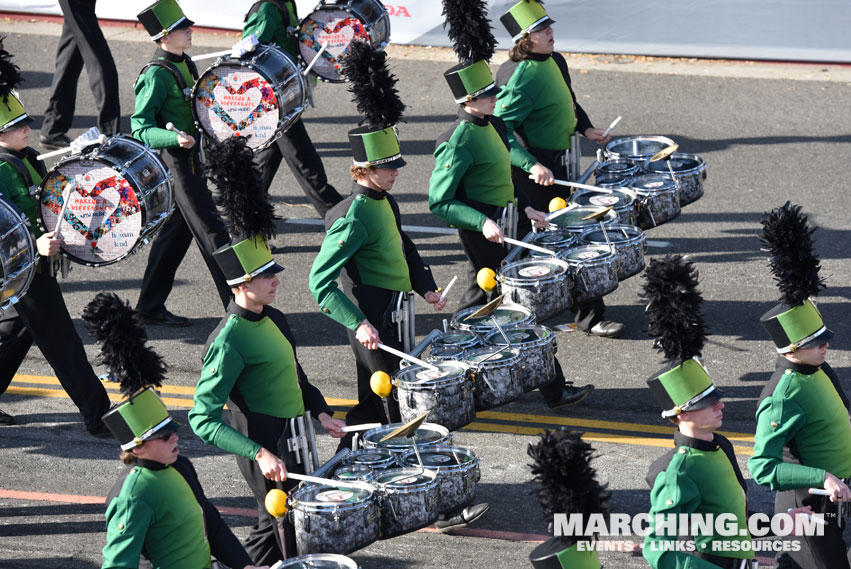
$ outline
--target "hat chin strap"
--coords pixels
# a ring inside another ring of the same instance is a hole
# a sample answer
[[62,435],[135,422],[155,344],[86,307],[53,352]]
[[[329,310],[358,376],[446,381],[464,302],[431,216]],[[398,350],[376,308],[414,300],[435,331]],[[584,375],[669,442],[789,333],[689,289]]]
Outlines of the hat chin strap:
[[777,352],[780,354],[794,353],[804,345],[805,345],[816,338],[820,335],[826,330],[826,326],[822,326],[822,327],[812,334],[784,348],[777,348]]
[[235,286],[244,282],[250,282],[255,277],[259,274],[271,267],[275,263],[274,259],[252,272],[242,276],[235,279],[227,280],[227,284],[231,286]]
[[675,406],[673,409],[664,411],[660,414],[664,418],[666,418],[678,415],[683,412],[687,412],[691,406],[695,404],[708,395],[712,391],[715,389],[714,382],[707,389],[680,405]]

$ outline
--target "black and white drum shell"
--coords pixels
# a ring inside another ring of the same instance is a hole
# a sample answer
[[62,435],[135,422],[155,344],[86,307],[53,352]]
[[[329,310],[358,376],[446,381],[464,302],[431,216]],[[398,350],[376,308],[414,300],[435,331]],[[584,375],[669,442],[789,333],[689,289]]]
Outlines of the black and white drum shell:
[[372,470],[381,470],[398,467],[397,456],[389,450],[384,448],[365,448],[354,450],[342,460],[345,466],[360,466],[368,468]]
[[297,548],[299,555],[322,553],[347,554],[373,543],[379,537],[379,508],[372,491],[367,489],[337,488],[310,484],[296,489],[290,494],[289,505],[291,520],[295,528]]
[[[518,377],[524,392],[531,391],[554,380],[556,375],[556,366],[555,355],[557,350],[556,335],[552,329],[542,325],[530,325],[532,326],[517,327],[504,330],[509,339],[512,347],[519,349],[521,362]],[[494,346],[505,345],[505,340],[497,330],[485,337],[485,343]]]
[[614,158],[603,162],[598,165],[594,175],[599,178],[601,176],[613,175],[625,178],[633,176],[639,173],[639,167],[633,160],[625,158]]
[[637,226],[646,230],[661,225],[678,217],[681,212],[679,184],[667,176],[656,174],[646,174],[630,179],[630,187],[639,197],[638,220]]
[[[570,231],[563,229],[554,229],[533,234],[530,243],[559,253],[576,245],[577,235]],[[535,258],[546,258],[550,256],[538,251],[528,250],[528,257]]]
[[509,403],[522,395],[523,387],[518,377],[518,373],[520,365],[520,350],[516,348],[503,348],[498,350],[494,347],[488,347],[472,351],[466,355],[466,362],[470,367],[475,386],[474,393],[475,407],[476,411],[482,411],[494,408]]
[[570,203],[580,206],[604,207],[611,207],[617,213],[617,224],[635,225],[638,214],[637,210],[638,196],[634,191],[627,188],[609,188],[608,191],[598,191],[586,189],[580,189],[571,196]]
[[[582,219],[598,212],[603,208],[595,206],[578,206],[571,207],[569,211],[551,219],[547,228],[549,230],[560,229],[564,229],[573,233],[578,237],[588,226],[597,225],[601,222],[592,218]],[[618,214],[613,210],[609,210],[603,217],[602,223],[607,224],[611,224],[616,223],[618,219]]]
[[606,236],[617,251],[617,277],[619,282],[639,273],[645,268],[645,255],[647,247],[646,234],[638,227],[631,225],[622,225],[618,224],[606,228],[606,235],[599,228],[589,229],[581,235],[580,241],[585,244],[607,246]]
[[[404,424],[400,422],[387,424],[366,431],[363,435],[361,441],[365,449],[371,449],[376,448],[390,451],[397,456],[413,449],[410,437],[401,438],[394,438],[383,442],[380,440]],[[419,427],[413,437],[419,450],[432,445],[451,444],[452,440],[452,435],[447,428],[439,424],[426,422]]]
[[497,277],[500,287],[500,291],[507,299],[528,309],[535,315],[536,321],[542,321],[560,312],[568,307],[570,302],[570,291],[573,286],[568,263],[556,258],[534,258],[514,262],[500,268]]
[[344,466],[339,468],[334,472],[333,479],[343,481],[356,481],[369,482],[373,480],[375,471],[368,466],[356,464]]
[[0,316],[10,306],[18,302],[26,293],[35,274],[39,258],[30,225],[26,216],[13,202],[0,195]]
[[276,565],[276,569],[360,569],[360,566],[353,560],[347,557],[341,555],[325,553],[320,553],[295,557],[281,561],[280,565]]
[[411,365],[399,371],[395,376],[394,381],[402,422],[411,421],[426,411],[430,411],[428,416],[429,420],[445,427],[451,432],[471,423],[475,418],[475,412],[472,382],[467,377],[469,371],[466,364],[456,361],[445,361],[436,364],[440,371],[435,372],[418,365]]
[[535,323],[535,316],[532,311],[522,306],[511,303],[503,303],[491,315],[475,318],[468,317],[483,307],[482,305],[470,307],[459,311],[452,317],[451,327],[460,330],[471,331],[481,335],[496,330],[493,319],[497,321],[502,328]]
[[[449,514],[472,503],[476,495],[477,485],[481,477],[480,461],[473,451],[465,447],[449,446],[433,446],[422,450],[420,454],[424,467],[436,473],[438,482],[438,509],[440,514]],[[415,453],[409,452],[401,456],[401,463],[407,467],[419,467],[419,462]]]
[[642,135],[618,138],[609,142],[606,146],[604,153],[607,160],[618,159],[626,159],[635,162],[642,162],[647,160],[660,151],[676,143],[669,138],[662,136],[652,136]]
[[618,287],[617,266],[617,253],[604,245],[584,245],[570,250],[563,256],[571,267],[575,284],[573,293],[578,302],[585,302],[599,298],[614,291]]
[[438,518],[438,482],[436,473],[428,469],[412,468],[399,468],[384,471],[375,478],[374,483],[377,488],[376,494],[380,509],[380,537],[384,539],[408,533],[433,524]]
[[[706,164],[700,156],[692,154],[680,153],[674,153],[670,159],[670,164],[680,185],[680,205],[685,206],[701,198],[704,193],[704,184],[707,176],[706,169]],[[667,162],[663,160],[647,164],[646,172],[662,175],[670,178],[670,173]]]

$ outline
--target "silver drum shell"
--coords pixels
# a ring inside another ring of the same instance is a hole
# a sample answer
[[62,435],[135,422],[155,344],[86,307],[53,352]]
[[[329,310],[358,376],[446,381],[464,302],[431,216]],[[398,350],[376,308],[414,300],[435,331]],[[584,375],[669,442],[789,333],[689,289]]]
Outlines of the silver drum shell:
[[[384,539],[411,532],[433,524],[438,518],[438,482],[436,473],[427,469],[421,471],[419,468],[400,468],[384,471],[374,480],[380,511],[380,538]],[[397,482],[382,483],[382,480],[390,480],[408,476],[422,476],[428,480],[411,484],[401,484]]]
[[639,196],[638,221],[637,225],[645,230],[661,225],[678,217],[681,212],[679,185],[669,177],[656,174],[646,174],[631,179],[630,188]]
[[[706,164],[700,156],[686,153],[674,153],[671,157],[671,165],[674,171],[676,178],[680,185],[680,206],[686,206],[700,199],[704,193],[704,185],[707,177]],[[648,164],[645,170],[650,173],[659,174],[670,178],[670,173],[666,160]]]
[[428,370],[419,365],[408,366],[396,374],[393,383],[397,388],[396,392],[402,421],[407,422],[414,419],[426,411],[430,411],[428,419],[453,431],[467,425],[475,419],[473,388],[472,382],[467,378],[468,368],[465,363],[454,361],[446,361],[437,365],[441,370],[451,371],[448,376],[437,379],[418,382],[417,374]]
[[[575,286],[573,292],[577,302],[585,302],[599,298],[617,289],[618,285],[617,270],[617,253],[610,250],[608,246],[586,245],[569,250],[565,256],[565,260],[571,265]],[[588,258],[581,258],[586,255],[596,254],[596,256]]]
[[[647,247],[646,234],[638,227],[631,225],[615,225],[605,228],[608,236],[617,253],[617,277],[619,282],[639,273],[645,268],[645,255]],[[590,229],[583,233],[580,239],[584,244],[608,246],[600,229]]]
[[617,215],[616,224],[635,225],[638,217],[637,207],[639,200],[638,195],[631,189],[624,187],[608,188],[614,191],[614,194],[584,189],[577,190],[571,197],[570,202],[582,206],[606,207],[610,205]]
[[662,136],[643,135],[639,136],[622,137],[611,141],[606,145],[604,153],[608,160],[622,158],[637,162],[641,162],[645,161],[661,150],[676,143],[669,138]]
[[[569,266],[566,262],[556,258],[538,258],[519,261],[500,267],[497,279],[500,285],[500,291],[507,299],[528,309],[535,315],[536,321],[542,321],[562,311],[568,307],[570,302],[570,291],[573,287]],[[554,270],[550,275],[539,278],[533,277],[523,277],[518,274],[525,266],[532,267],[541,264],[553,265]]]
[[467,363],[470,367],[475,386],[474,397],[476,411],[483,411],[506,404],[518,398],[523,392],[523,388],[518,378],[518,372],[520,360],[520,351],[515,348],[505,349],[500,352],[507,354],[507,357],[500,357],[500,361],[476,361],[477,357],[495,353],[493,348],[485,348],[478,350],[474,350],[467,354]]
[[[504,303],[493,312],[503,328],[513,326],[531,324],[535,322],[535,314],[528,309],[522,306],[511,303]],[[453,317],[451,323],[451,327],[455,329],[470,331],[480,334],[485,334],[490,332],[496,330],[491,317],[479,318],[472,322],[465,321],[467,317],[483,307],[479,305],[460,310]]]
[[[438,509],[440,514],[447,514],[473,502],[476,495],[477,485],[481,477],[480,462],[472,450],[464,447],[450,446],[433,446],[420,451],[424,466],[437,473],[438,487]],[[442,453],[451,453],[462,458],[453,463],[442,465],[428,456],[440,455]],[[415,453],[410,452],[403,455],[400,460],[403,465],[410,467],[418,466],[418,460]]]
[[374,498],[373,492],[364,490],[364,497],[353,502],[322,502],[311,498],[320,487],[308,485],[295,489],[290,496],[290,518],[295,528],[298,554],[329,553],[346,554],[365,547],[378,539],[379,533],[379,508]]
[[[525,392],[531,391],[555,379],[556,374],[555,365],[555,355],[557,351],[556,336],[552,329],[541,325],[528,326],[506,329],[505,332],[511,342],[511,346],[520,350],[521,363],[518,378]],[[485,343],[491,345],[506,345],[499,331],[486,335]],[[535,336],[534,340],[515,341],[512,335],[519,332],[531,333]]]

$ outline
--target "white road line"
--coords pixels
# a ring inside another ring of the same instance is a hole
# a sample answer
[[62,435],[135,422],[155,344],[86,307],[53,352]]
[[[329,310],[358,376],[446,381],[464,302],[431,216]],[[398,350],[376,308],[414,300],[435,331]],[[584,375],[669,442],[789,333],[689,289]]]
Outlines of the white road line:
[[[407,233],[421,233],[445,235],[452,235],[457,234],[457,229],[426,226],[404,225],[401,228]],[[316,218],[288,218],[283,221],[289,224],[303,225],[322,226],[324,225],[324,221]]]

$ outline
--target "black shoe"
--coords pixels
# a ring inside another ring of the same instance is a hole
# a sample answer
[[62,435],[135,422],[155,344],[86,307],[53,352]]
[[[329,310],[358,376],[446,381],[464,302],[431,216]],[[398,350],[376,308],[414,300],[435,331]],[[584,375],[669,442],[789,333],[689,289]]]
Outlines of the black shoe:
[[474,522],[483,516],[489,509],[489,504],[485,503],[481,503],[466,507],[458,514],[448,518],[441,516],[434,525],[439,532],[444,533],[459,528],[464,527]]
[[548,402],[548,407],[552,410],[557,410],[578,403],[590,394],[595,388],[593,384],[588,384],[581,387],[568,386],[564,388],[561,399],[554,402]]
[[190,325],[190,321],[187,317],[177,316],[164,308],[154,313],[139,313],[139,322],[143,325],[155,325],[169,327],[186,327]]
[[47,137],[42,135],[39,136],[39,141],[41,146],[47,149],[55,150],[57,149],[69,147],[72,142],[66,134],[58,134],[51,137]]
[[0,411],[0,425],[16,425],[15,417],[1,410]]
[[98,421],[98,423],[93,427],[88,429],[89,434],[96,438],[102,439],[111,437],[113,435],[102,421]]
[[588,330],[589,334],[601,337],[615,338],[621,335],[625,331],[625,326],[621,323],[610,321],[600,321]]

